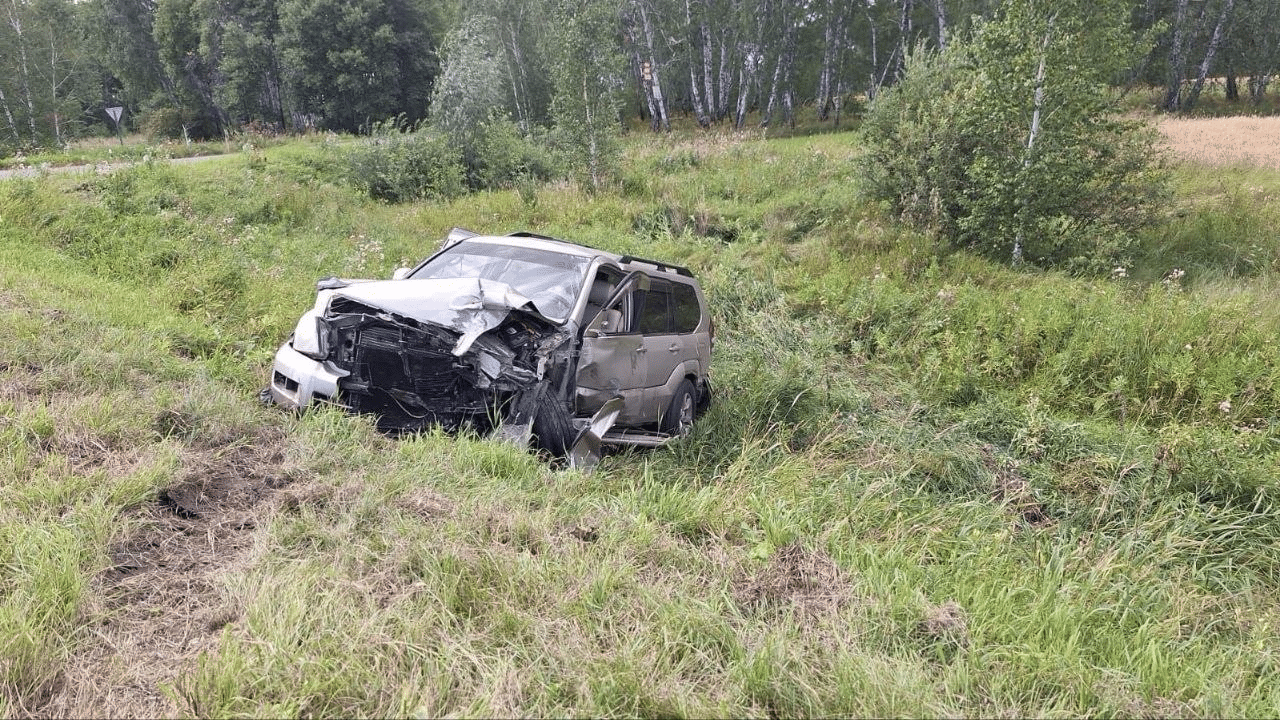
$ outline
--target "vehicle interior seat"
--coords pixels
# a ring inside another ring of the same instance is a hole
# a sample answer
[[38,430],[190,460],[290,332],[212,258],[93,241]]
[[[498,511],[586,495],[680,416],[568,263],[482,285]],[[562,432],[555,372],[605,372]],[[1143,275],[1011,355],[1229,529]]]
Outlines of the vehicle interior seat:
[[592,286],[583,316],[583,327],[590,327],[603,308],[615,289],[615,285],[602,277],[597,277]]

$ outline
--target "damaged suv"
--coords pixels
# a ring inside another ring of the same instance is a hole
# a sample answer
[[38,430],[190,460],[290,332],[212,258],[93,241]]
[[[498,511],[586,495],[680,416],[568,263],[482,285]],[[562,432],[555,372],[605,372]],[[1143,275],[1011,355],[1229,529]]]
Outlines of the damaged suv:
[[382,430],[409,431],[438,424],[450,429],[466,426],[567,457],[572,465],[587,467],[598,461],[601,443],[656,446],[688,432],[697,414],[710,400],[709,366],[714,330],[701,289],[689,270],[666,263],[618,255],[531,233],[486,237],[455,228],[441,250],[416,267],[397,270],[392,281],[361,281],[330,278],[319,282],[315,306],[301,317],[291,338],[277,352],[266,397],[287,408],[302,409],[315,402],[332,403],[355,412],[375,414]]

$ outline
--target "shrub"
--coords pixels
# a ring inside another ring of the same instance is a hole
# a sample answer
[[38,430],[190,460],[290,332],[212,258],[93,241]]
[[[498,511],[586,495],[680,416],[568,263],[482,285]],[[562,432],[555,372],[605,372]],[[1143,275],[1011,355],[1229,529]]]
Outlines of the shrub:
[[[912,224],[935,228],[951,245],[976,249],[995,258],[1097,270],[1107,270],[1128,257],[1138,230],[1151,224],[1165,194],[1163,174],[1157,166],[1154,134],[1137,123],[1117,118],[1105,84],[1124,64],[1126,39],[1121,22],[1100,21],[1088,11],[1068,6],[1049,10],[1028,1],[1004,5],[995,19],[980,26],[969,41],[955,41],[939,54],[917,50],[900,85],[882,94],[864,122],[863,133],[868,149],[863,171],[867,193]],[[1124,9],[1111,2],[1099,12],[1122,15]]]
[[479,125],[470,136],[470,142],[462,149],[468,184],[472,189],[492,189],[512,187],[527,179],[546,180],[558,173],[558,162],[543,142],[538,144],[537,139],[523,136],[515,124],[508,119],[494,117]]
[[393,202],[398,202],[429,198],[438,199],[455,197],[464,191],[464,174],[460,152],[444,137],[421,129],[405,128],[399,121],[376,125],[371,138],[349,154],[348,162],[349,176],[353,183],[372,198]]
[[205,139],[223,136],[221,130],[211,118],[191,110],[169,107],[158,107],[146,113],[141,120],[141,129],[151,141]]

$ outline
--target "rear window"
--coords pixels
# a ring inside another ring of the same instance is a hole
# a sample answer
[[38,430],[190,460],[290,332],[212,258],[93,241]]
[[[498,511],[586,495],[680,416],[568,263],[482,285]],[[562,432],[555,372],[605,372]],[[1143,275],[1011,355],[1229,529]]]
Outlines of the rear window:
[[645,297],[639,330],[643,334],[667,334],[672,332],[670,312],[671,286],[664,282],[653,281]]
[[697,329],[701,319],[701,309],[693,286],[680,283],[676,283],[673,287],[674,322],[675,332],[683,334],[692,333]]

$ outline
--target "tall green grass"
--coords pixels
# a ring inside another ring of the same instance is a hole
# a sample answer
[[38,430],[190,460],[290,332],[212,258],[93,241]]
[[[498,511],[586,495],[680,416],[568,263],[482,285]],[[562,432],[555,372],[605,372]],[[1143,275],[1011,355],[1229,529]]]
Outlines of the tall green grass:
[[[342,181],[339,149],[319,143],[271,148],[193,167],[146,163],[111,175],[23,180],[0,184],[0,452],[13,472],[0,479],[0,712],[220,716],[809,716],[1271,716],[1280,701],[1273,647],[1280,626],[1277,497],[1274,266],[1233,260],[1253,241],[1218,227],[1224,208],[1193,169],[1180,169],[1185,207],[1121,276],[1087,279],[1011,270],[937,247],[859,203],[851,178],[857,142],[848,134],[764,142],[745,135],[632,139],[616,191],[589,195],[566,183],[408,206],[372,203]],[[454,224],[492,233],[528,229],[690,265],[703,282],[716,320],[715,403],[689,437],[661,451],[612,453],[593,476],[557,469],[522,449],[436,432],[395,440],[378,435],[368,420],[323,410],[295,417],[255,405],[273,353],[325,275],[381,277],[428,254]],[[212,567],[171,577],[193,595],[162,618],[177,649],[162,657],[139,654],[133,630],[150,605],[111,587],[119,549],[163,527],[169,491],[202,468],[257,483],[251,518],[234,511],[210,525],[208,543],[241,532]],[[1241,191],[1233,217],[1269,216]],[[148,695],[87,691],[125,685],[127,676]],[[267,467],[233,463],[241,450]],[[1187,274],[1163,282],[1174,261]]]

